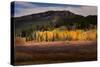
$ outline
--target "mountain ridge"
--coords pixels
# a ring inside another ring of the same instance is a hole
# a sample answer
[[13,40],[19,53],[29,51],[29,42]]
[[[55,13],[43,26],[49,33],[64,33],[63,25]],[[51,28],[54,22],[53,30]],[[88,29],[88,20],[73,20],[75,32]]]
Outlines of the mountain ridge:
[[25,16],[19,17],[12,17],[10,18],[14,21],[15,27],[15,29],[19,29],[17,28],[21,29],[23,26],[23,30],[26,26],[26,29],[28,27],[32,27],[30,26],[38,28],[37,27],[40,29],[44,27],[44,26],[47,27],[45,26],[50,27],[48,26],[58,28],[61,26],[71,27],[77,25],[76,27],[79,28],[85,28],[86,26],[86,28],[91,26],[92,25],[96,25],[97,23],[97,15],[89,15],[85,17],[81,15],[75,14],[69,11],[45,11],[47,12],[36,13],[38,14],[33,14]]

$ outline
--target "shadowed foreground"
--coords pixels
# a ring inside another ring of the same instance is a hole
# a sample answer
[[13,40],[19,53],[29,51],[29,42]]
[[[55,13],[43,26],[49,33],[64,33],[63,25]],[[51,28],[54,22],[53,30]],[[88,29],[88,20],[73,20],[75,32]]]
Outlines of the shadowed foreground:
[[69,43],[71,42],[67,43],[58,43],[58,46],[56,42],[55,45],[52,43],[49,44],[48,42],[49,45],[44,44],[43,46],[43,44],[37,45],[21,46],[22,45],[18,46],[15,46],[15,65],[19,65],[30,64],[37,64],[50,63],[54,63],[69,62],[84,61],[88,61],[97,60],[97,43],[93,41],[94,42],[88,42],[90,43],[86,42],[82,43],[84,42],[75,42],[71,43],[73,42]]

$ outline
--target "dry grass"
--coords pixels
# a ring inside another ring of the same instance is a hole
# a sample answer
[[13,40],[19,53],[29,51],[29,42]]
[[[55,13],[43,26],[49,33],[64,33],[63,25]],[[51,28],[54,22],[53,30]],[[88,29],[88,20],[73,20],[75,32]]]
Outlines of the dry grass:
[[85,42],[86,45],[81,45],[79,44],[83,44],[83,42],[81,43],[77,43],[77,45],[79,46],[72,46],[76,44],[76,43],[74,43],[69,45],[65,44],[67,45],[60,44],[58,44],[62,46],[54,45],[51,44],[49,47],[45,45],[40,46],[41,44],[37,46],[33,45],[34,46],[16,46],[15,49],[16,47],[15,58],[15,64],[18,65],[29,64],[33,64],[48,63],[67,62],[83,61],[86,61],[97,60],[97,47],[96,42],[87,43]]

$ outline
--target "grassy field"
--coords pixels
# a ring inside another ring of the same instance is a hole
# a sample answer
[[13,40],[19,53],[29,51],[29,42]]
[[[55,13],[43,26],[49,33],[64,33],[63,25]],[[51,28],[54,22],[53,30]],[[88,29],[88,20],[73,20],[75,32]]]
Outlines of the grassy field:
[[[80,41],[74,42],[76,41],[71,41],[67,43],[60,42],[59,44],[59,42],[55,42],[55,46],[54,44],[50,42],[50,44],[49,41],[46,45],[46,42],[45,45],[40,45],[42,43],[38,43],[39,45],[37,45],[33,44],[35,45],[23,46],[16,46],[15,49],[16,49],[15,52],[15,65],[19,65],[30,64],[37,64],[50,63],[69,62],[73,62],[86,61],[97,60],[97,45],[96,41],[88,41],[82,42],[84,41]],[[49,45],[47,45],[48,43]]]

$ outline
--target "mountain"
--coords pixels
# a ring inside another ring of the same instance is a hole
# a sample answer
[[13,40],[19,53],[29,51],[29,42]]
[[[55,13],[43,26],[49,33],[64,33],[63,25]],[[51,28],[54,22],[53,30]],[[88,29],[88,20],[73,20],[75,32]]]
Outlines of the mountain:
[[24,16],[18,17],[11,17],[11,18],[13,21],[15,25],[15,30],[19,30],[31,28],[31,27],[35,29],[40,29],[45,27],[48,28],[48,27],[51,28],[59,28],[61,26],[65,26],[70,28],[71,27],[74,25],[75,25],[80,28],[88,27],[91,25],[89,24],[96,25],[97,23],[97,16],[95,15],[91,16],[93,15],[90,15],[86,17],[85,17],[81,15],[75,14],[69,11],[49,11],[45,12],[34,14]]
[[[77,15],[69,11],[46,11],[48,12],[39,13],[25,16],[19,17],[15,17],[15,21],[21,22],[22,21],[30,21],[34,20],[32,21],[38,20],[41,19],[39,20],[46,19],[44,20],[48,19],[46,20],[51,19],[56,16],[57,16],[61,18],[63,18],[67,17],[68,18],[72,16],[73,16]],[[39,18],[40,19],[38,19],[38,18]]]

